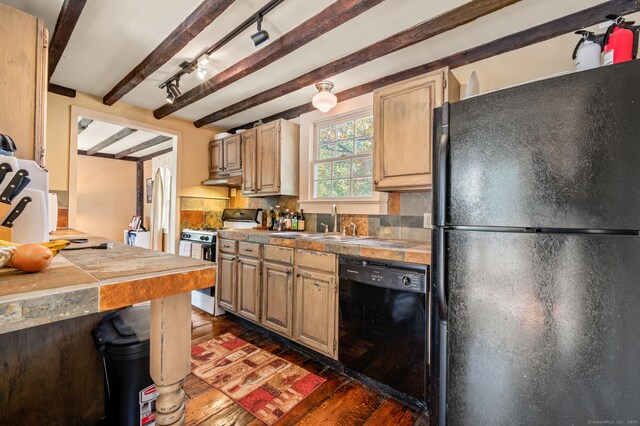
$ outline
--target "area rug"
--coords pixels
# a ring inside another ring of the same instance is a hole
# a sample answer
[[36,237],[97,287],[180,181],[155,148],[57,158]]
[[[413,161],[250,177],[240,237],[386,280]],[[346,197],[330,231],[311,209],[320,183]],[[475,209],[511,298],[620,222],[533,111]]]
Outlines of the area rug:
[[264,423],[271,425],[293,408],[322,384],[325,379],[268,352],[254,346],[230,333],[223,335],[192,347],[192,373],[210,385],[220,390]]

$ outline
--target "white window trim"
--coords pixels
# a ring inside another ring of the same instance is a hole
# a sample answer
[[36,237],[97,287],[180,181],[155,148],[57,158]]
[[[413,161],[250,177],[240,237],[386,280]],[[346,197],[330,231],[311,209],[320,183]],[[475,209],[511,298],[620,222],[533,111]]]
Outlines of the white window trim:
[[347,200],[339,198],[333,198],[313,199],[313,167],[315,143],[315,135],[316,127],[331,122],[361,115],[372,111],[373,101],[373,94],[367,94],[340,103],[326,114],[319,111],[313,111],[300,116],[300,166],[299,181],[300,207],[310,213],[330,213],[333,204],[337,204],[339,213],[350,214],[387,214],[387,194],[374,191],[372,197],[359,199],[351,198]]

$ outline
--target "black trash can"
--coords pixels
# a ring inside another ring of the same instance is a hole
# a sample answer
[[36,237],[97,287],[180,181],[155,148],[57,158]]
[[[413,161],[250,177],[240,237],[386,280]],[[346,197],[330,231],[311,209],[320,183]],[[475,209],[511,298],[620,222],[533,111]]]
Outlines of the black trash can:
[[150,308],[145,306],[122,309],[105,317],[92,332],[94,341],[103,358],[105,378],[105,409],[106,421],[107,425],[128,426],[141,426],[155,424],[155,401],[157,397],[156,389],[149,372],[150,334]]

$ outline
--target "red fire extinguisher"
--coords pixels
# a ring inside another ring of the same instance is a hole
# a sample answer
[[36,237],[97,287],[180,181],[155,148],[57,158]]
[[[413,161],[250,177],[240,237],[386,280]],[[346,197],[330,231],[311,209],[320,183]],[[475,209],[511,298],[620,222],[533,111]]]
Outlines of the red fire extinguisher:
[[638,46],[638,27],[632,27],[633,21],[626,22],[623,17],[610,15],[606,18],[614,21],[608,28],[604,37],[604,56],[603,65],[609,65],[629,61],[636,58]]

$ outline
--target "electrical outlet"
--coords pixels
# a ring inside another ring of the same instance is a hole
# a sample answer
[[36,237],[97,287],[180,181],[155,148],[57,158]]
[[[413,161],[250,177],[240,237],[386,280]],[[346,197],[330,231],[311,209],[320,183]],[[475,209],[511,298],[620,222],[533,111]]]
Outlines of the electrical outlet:
[[430,213],[424,213],[424,217],[423,226],[425,228],[432,228],[432,214]]

